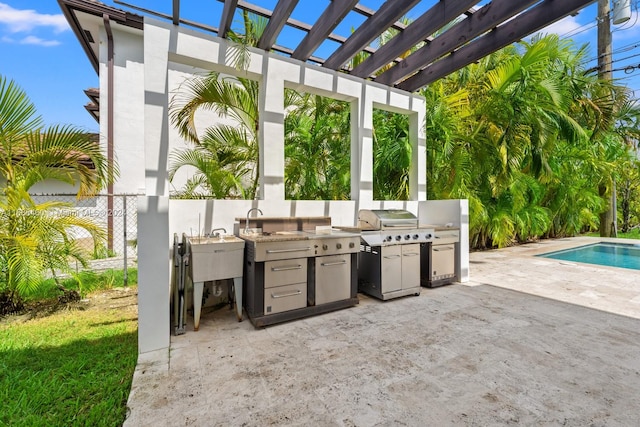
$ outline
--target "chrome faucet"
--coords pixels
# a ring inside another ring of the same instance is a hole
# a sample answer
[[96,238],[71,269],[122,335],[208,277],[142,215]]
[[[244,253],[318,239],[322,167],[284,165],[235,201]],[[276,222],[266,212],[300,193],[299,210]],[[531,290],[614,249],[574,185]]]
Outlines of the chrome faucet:
[[211,232],[209,233],[209,237],[217,238],[220,237],[220,233],[217,231],[223,231],[225,235],[227,232],[225,228],[218,228],[211,230]]
[[255,211],[259,212],[260,215],[263,215],[263,212],[258,208],[251,208],[247,213],[245,227],[244,233],[247,234],[249,234],[249,217],[251,212],[255,210]]

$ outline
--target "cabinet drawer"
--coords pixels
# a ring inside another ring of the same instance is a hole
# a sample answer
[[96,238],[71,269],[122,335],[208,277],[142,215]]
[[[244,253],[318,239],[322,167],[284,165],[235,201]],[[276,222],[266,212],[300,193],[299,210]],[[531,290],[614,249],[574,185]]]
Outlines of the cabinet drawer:
[[291,259],[275,261],[268,261],[264,263],[265,268],[264,277],[264,287],[268,288],[299,283],[307,283],[307,258],[298,258],[296,259]]
[[460,241],[460,234],[459,230],[448,230],[444,231],[436,230],[434,238],[433,245],[437,245],[457,243]]
[[302,240],[281,242],[266,242],[255,245],[255,261],[259,262],[263,261],[280,260],[296,258],[309,257],[314,255],[314,243],[309,240],[306,239]]
[[274,287],[264,290],[264,314],[267,315],[305,307],[307,306],[307,287],[306,283],[299,283],[290,285]]

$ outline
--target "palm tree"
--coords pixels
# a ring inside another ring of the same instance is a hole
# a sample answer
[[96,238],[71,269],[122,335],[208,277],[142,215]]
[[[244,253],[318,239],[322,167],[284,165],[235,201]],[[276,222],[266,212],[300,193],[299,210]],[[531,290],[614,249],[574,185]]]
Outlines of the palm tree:
[[287,89],[285,98],[288,112],[285,118],[285,193],[287,198],[302,200],[344,200],[350,197],[350,107],[348,103],[317,95],[300,93]]
[[[240,77],[223,77],[213,72],[203,76],[197,76],[186,81],[171,102],[171,119],[183,138],[195,146],[172,153],[169,173],[172,181],[182,168],[188,166],[195,170],[177,195],[182,197],[255,198],[259,181],[258,132],[259,82]],[[350,176],[349,107],[347,103],[311,94],[302,94],[285,89],[285,107],[287,114],[285,121],[285,194],[289,199],[347,199],[350,191]],[[246,13],[243,14],[244,34],[232,33],[230,39],[238,43],[234,55],[241,70],[246,60],[246,46],[256,45],[267,21]],[[234,125],[216,123],[206,128],[202,137],[197,132],[195,115],[202,110],[213,111],[220,116],[232,119]]]
[[373,144],[374,156],[373,181],[374,199],[379,200],[409,200],[409,174],[411,163],[412,149],[409,137],[409,123],[408,116],[396,113],[375,109],[373,117]]
[[0,266],[2,270],[0,281],[0,291],[12,304],[36,289],[41,282],[43,270],[57,268],[68,269],[69,256],[85,264],[84,254],[74,242],[72,228],[85,229],[94,239],[94,243],[99,245],[105,236],[105,232],[88,219],[70,215],[58,215],[56,211],[73,206],[61,202],[35,203],[29,192],[34,185],[45,180],[56,180],[77,186],[78,198],[95,194],[109,182],[117,171],[109,166],[98,145],[90,139],[88,134],[70,126],[56,126],[44,128],[34,106],[25,93],[15,83],[0,76],[0,172],[4,181],[0,195]]
[[[427,99],[428,184],[430,198],[466,197],[470,200],[471,240],[476,247],[509,245],[513,240],[525,240],[550,233],[573,233],[593,223],[594,216],[602,206],[595,191],[599,178],[588,174],[587,159],[592,171],[607,169],[605,158],[594,152],[590,137],[593,133],[585,116],[607,119],[598,113],[605,110],[608,104],[593,97],[587,89],[590,84],[579,65],[585,49],[574,49],[572,44],[552,36],[547,36],[501,50],[429,87],[423,93]],[[574,203],[577,194],[585,194],[580,203]]]
[[[257,190],[259,165],[258,150],[258,82],[244,78],[221,77],[218,73],[212,72],[204,76],[197,76],[186,81],[175,97],[171,100],[171,119],[183,138],[195,144],[195,147],[172,153],[172,164],[170,168],[170,176],[172,180],[178,170],[187,165],[196,168],[196,174],[192,177],[183,191],[187,195],[204,195],[222,198],[229,197],[254,199]],[[201,110],[212,110],[221,116],[233,119],[238,125],[217,123],[207,128],[203,136],[199,137],[195,123],[195,114]]]
[[[222,77],[218,72],[211,72],[202,76],[197,76],[185,81],[171,101],[171,121],[185,140],[196,146],[171,153],[170,181],[180,169],[188,166],[195,169],[195,173],[188,180],[184,188],[178,191],[177,196],[189,197],[242,198],[251,199],[255,198],[259,179],[258,132],[259,126],[258,115],[259,85],[256,81],[239,77]],[[227,38],[236,43],[231,47],[236,67],[242,70],[246,68],[249,55],[247,47],[256,45],[268,21],[262,17],[243,11],[244,34],[231,30]],[[217,123],[207,127],[203,136],[199,135],[196,126],[195,116],[198,111],[212,111],[223,117],[227,117],[235,121],[237,125]]]

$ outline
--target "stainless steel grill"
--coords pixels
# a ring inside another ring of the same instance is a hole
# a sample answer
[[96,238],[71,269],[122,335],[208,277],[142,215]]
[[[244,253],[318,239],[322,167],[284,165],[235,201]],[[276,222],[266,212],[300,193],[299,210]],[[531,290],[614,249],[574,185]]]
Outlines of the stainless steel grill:
[[420,295],[421,286],[421,247],[427,245],[433,240],[434,230],[429,228],[418,228],[418,218],[409,211],[396,209],[390,210],[359,210],[358,225],[362,230],[361,237],[361,250],[358,256],[358,285],[359,291],[384,300],[410,295]]
[[426,228],[419,228],[418,223],[418,218],[409,211],[396,209],[389,210],[360,210],[358,216],[358,226],[362,231],[361,237],[364,243],[369,246],[386,246],[399,244],[420,243],[425,243],[433,241],[434,229]]

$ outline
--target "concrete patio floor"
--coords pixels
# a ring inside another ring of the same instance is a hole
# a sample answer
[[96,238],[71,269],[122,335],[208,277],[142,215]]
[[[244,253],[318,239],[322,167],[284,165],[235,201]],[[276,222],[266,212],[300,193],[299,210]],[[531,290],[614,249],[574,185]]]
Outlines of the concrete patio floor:
[[256,330],[248,320],[237,322],[234,313],[225,309],[204,314],[199,333],[189,328],[187,334],[172,338],[170,350],[143,354],[139,358],[128,403],[130,412],[124,426],[262,426],[273,425],[318,426],[393,426],[499,425],[640,426],[640,272],[531,257],[535,254],[588,243],[601,239],[571,238],[470,254],[471,282],[432,289],[423,288],[421,295],[384,302],[359,294],[360,304],[353,308]]

